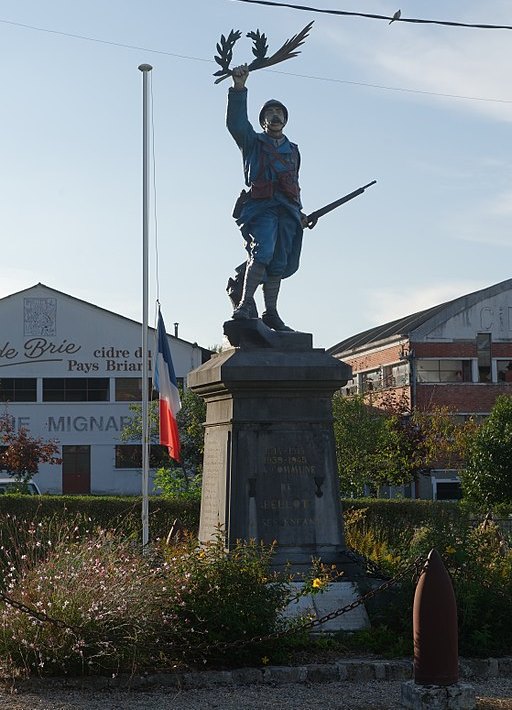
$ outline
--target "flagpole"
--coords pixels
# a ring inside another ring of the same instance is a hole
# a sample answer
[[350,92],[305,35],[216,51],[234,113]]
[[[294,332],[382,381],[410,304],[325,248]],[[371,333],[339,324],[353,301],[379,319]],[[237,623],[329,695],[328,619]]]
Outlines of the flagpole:
[[149,172],[148,168],[149,156],[148,92],[148,76],[153,67],[148,64],[142,64],[137,68],[143,73],[143,185],[142,272],[142,353],[143,357],[142,366],[142,545],[144,551],[149,541],[149,503],[148,499],[149,479],[149,367],[148,342],[148,282],[149,264],[148,253],[149,211],[148,207],[149,199]]

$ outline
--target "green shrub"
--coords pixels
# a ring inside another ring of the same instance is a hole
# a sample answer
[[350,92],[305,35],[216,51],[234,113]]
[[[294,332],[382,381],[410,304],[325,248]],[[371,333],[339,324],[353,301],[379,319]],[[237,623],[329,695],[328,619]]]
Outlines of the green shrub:
[[[122,537],[141,538],[141,510],[142,502],[140,497],[118,496],[53,496],[49,495],[39,496],[0,496],[0,545],[10,540],[11,531],[6,531],[9,518],[14,516],[21,519],[38,523],[46,519],[59,519],[64,528],[69,527],[68,523],[78,515],[90,521],[90,526],[117,530]],[[195,501],[165,499],[152,495],[149,499],[149,522],[151,539],[166,538],[175,519],[179,520],[182,528],[195,533],[199,526],[199,503]]]
[[207,660],[211,662],[225,661],[234,654],[238,664],[253,661],[259,662],[262,656],[273,656],[283,650],[287,640],[247,646],[240,645],[228,646],[233,642],[242,641],[286,629],[289,625],[280,614],[290,599],[289,577],[270,571],[273,549],[251,541],[246,543],[238,542],[230,554],[225,551],[223,537],[219,535],[217,540],[198,549],[194,540],[188,541],[177,554],[172,548],[168,548],[167,557],[177,577],[189,580],[182,607],[178,612],[181,622],[187,630],[186,644],[195,660]]
[[[227,555],[221,540],[200,549],[192,536],[177,546],[167,547],[164,541],[175,518],[191,531],[197,531],[199,507],[196,502],[151,500],[151,530],[154,555],[140,556],[140,499],[105,497],[0,496],[0,563],[3,573],[3,588],[19,600],[65,622],[71,629],[39,621],[2,604],[0,654],[18,667],[44,673],[106,672],[194,664],[259,663],[264,656],[277,663],[285,660],[294,638],[247,646],[227,645],[254,636],[263,636],[283,628],[280,611],[289,598],[287,579],[270,573],[270,551],[253,543],[239,544]],[[459,612],[460,650],[465,655],[499,655],[509,653],[512,643],[512,564],[511,541],[491,520],[480,526],[473,510],[466,505],[413,501],[345,500],[346,543],[368,556],[391,575],[419,554],[426,555],[433,546],[439,550],[453,579]],[[392,654],[411,647],[414,582],[410,575],[399,585],[366,605],[374,627],[363,635],[354,635],[353,643],[372,652]],[[503,507],[497,512],[503,517],[511,511]]]
[[494,523],[489,522],[470,529],[466,537],[459,546],[447,550],[447,567],[452,576],[458,604],[460,641],[461,652],[467,655],[488,656],[510,653],[512,642],[512,618],[510,612],[512,605],[512,548],[506,541],[499,528]]
[[199,503],[201,499],[202,483],[202,474],[189,473],[182,467],[177,466],[171,467],[162,467],[156,470],[154,480],[155,488],[160,491],[163,498],[178,501],[182,500]]
[[[410,517],[403,522],[396,535],[396,523],[388,525],[380,507],[380,514],[375,515],[376,507],[355,507],[346,511],[346,533],[348,544],[358,548],[393,576],[406,561],[411,561],[420,556],[426,557],[433,547],[439,551],[451,576],[457,601],[459,628],[459,646],[461,654],[472,656],[504,655],[510,653],[512,641],[512,548],[509,539],[492,520],[477,525],[470,517],[468,509],[461,508],[445,509],[442,503],[425,508],[430,514],[414,526]],[[353,642],[366,644],[367,650],[375,650],[378,644],[384,644],[390,630],[400,639],[412,639],[412,608],[415,584],[411,578],[402,580],[399,587],[388,593],[384,604],[376,603],[367,606],[374,627],[365,635],[357,635]],[[393,654],[394,644],[389,644],[387,651]],[[415,515],[419,508],[410,506]]]
[[457,503],[449,503],[423,500],[385,499],[342,499],[345,520],[350,520],[350,516],[359,510],[364,509],[364,516],[357,522],[363,532],[370,528],[382,541],[387,540],[392,546],[400,548],[408,545],[414,534],[416,528],[425,524],[431,524],[436,527],[453,524],[460,520],[465,525],[470,517],[470,510]]
[[[348,650],[360,652],[369,652],[389,658],[409,656],[412,655],[412,633],[406,633],[397,634],[396,630],[390,625],[383,623],[375,626],[369,629],[365,629],[348,634],[341,634],[340,638]],[[404,630],[409,632],[409,628]]]

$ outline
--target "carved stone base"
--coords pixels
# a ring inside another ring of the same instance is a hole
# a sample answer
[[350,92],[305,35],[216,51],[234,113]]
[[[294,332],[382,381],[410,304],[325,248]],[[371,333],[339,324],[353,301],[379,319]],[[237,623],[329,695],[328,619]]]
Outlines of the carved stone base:
[[[311,596],[300,597],[297,601],[290,604],[285,611],[284,616],[288,618],[292,618],[306,614],[318,620],[352,603],[361,596],[358,584],[350,581],[339,581],[331,584],[323,591]],[[314,628],[313,633],[324,634],[334,633],[340,631],[355,631],[370,627],[370,622],[364,604],[361,605]],[[291,583],[292,590],[297,593],[302,589],[303,583]]]
[[312,349],[312,335],[295,331],[290,332],[273,330],[264,324],[262,320],[258,318],[243,320],[231,320],[224,323],[224,333],[232,346],[251,349],[254,348],[272,348],[283,351]]
[[412,681],[402,682],[401,691],[401,707],[410,710],[474,710],[476,706],[475,688],[471,685],[466,683],[458,683],[448,686],[426,685],[419,685]]

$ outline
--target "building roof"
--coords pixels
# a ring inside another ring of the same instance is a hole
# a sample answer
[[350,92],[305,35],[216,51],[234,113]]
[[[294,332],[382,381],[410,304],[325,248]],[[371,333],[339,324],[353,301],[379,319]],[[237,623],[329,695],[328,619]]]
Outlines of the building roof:
[[402,338],[410,338],[412,334],[429,321],[436,321],[436,325],[440,320],[444,320],[484,299],[506,290],[512,289],[512,278],[502,282],[456,298],[426,309],[369,329],[349,337],[326,350],[330,355],[337,355],[362,348],[366,346]]
[[[142,323],[94,304],[53,288],[40,282],[32,286],[21,290],[0,298],[0,301],[7,300],[15,296],[27,293],[38,287],[58,295],[86,305],[97,310],[114,316],[118,318],[138,325],[142,327]],[[205,362],[211,355],[211,350],[200,346],[196,342],[192,343],[167,332],[168,337],[186,344],[197,348],[202,351],[202,358]],[[155,330],[150,326],[148,326],[149,330]]]

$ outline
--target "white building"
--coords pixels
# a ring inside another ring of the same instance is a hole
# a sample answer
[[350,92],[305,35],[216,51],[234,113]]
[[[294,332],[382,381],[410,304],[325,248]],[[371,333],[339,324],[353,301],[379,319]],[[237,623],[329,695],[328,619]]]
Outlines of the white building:
[[[13,418],[16,428],[25,427],[33,436],[56,440],[61,448],[62,465],[41,465],[35,480],[43,493],[137,494],[141,493],[140,446],[125,443],[120,440],[121,430],[131,419],[130,402],[141,402],[142,380],[142,324],[37,283],[30,288],[0,299],[0,404]],[[169,335],[169,343],[177,378],[183,381],[188,373],[208,359],[210,352],[197,345]],[[155,349],[155,331],[150,328],[148,338],[150,351]]]

